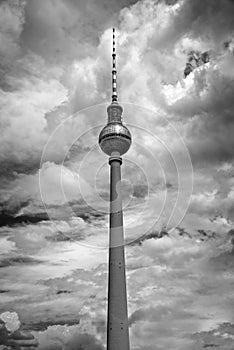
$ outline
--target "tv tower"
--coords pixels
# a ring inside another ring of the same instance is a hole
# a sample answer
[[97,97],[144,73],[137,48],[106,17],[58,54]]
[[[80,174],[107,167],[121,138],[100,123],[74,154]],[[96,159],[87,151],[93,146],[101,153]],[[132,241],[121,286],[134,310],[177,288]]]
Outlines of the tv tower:
[[124,243],[123,218],[121,190],[121,168],[122,160],[121,156],[129,150],[131,143],[131,135],[127,127],[123,125],[122,120],[123,107],[118,103],[117,96],[117,80],[116,59],[115,36],[115,30],[113,27],[112,80],[112,102],[107,108],[108,119],[107,124],[102,130],[99,136],[99,143],[101,150],[109,156],[110,174],[110,204],[109,227],[109,263],[108,286],[108,303],[107,326],[107,350],[129,350],[129,334],[128,321],[127,302],[126,281],[125,266]]

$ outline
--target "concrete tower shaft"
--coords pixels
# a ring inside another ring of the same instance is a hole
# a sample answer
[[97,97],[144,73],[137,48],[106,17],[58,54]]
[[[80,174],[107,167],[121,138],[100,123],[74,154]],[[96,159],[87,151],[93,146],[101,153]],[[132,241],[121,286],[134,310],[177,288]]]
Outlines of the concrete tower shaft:
[[121,186],[121,167],[122,161],[121,157],[114,156],[109,158],[110,170],[110,211],[109,246],[109,266],[108,289],[108,308],[107,331],[107,350],[129,350],[129,338],[128,319],[127,302],[126,279],[125,266],[124,243],[123,220]]

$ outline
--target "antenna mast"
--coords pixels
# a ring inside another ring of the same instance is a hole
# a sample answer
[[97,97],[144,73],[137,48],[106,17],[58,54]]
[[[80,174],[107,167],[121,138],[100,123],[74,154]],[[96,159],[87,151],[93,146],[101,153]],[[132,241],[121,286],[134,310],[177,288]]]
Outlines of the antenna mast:
[[113,28],[113,44],[112,61],[112,102],[117,102],[117,78],[116,61],[116,55],[115,38],[115,28]]

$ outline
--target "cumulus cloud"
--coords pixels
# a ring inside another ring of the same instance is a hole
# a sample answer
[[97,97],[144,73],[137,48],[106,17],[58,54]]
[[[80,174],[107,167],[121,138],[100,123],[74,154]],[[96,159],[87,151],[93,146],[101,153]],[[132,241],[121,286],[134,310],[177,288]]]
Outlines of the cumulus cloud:
[[[39,340],[39,349],[43,350],[62,349],[70,350],[75,349],[85,349],[100,350],[104,349],[102,343],[92,334],[92,330],[90,328],[91,334],[87,332],[84,328],[85,323],[78,326],[53,326],[49,328],[43,332],[37,333],[37,336]],[[85,325],[89,327],[88,324]]]
[[[5,172],[18,171],[25,172],[24,168],[35,169],[39,164],[42,149],[47,137],[45,130],[46,124],[45,113],[51,110],[66,99],[66,89],[57,81],[52,79],[48,81],[44,81],[39,78],[34,78],[25,81],[21,79],[20,86],[15,92],[7,92],[1,91],[1,119],[2,125],[1,150],[1,163],[5,163],[2,169],[3,174]],[[13,80],[12,84],[17,83]]]
[[88,334],[86,328],[92,331],[89,324],[84,322],[82,325],[76,326],[49,326],[44,332],[34,333],[34,335],[31,333],[19,330],[20,322],[17,313],[6,312],[1,314],[1,318],[4,322],[0,323],[5,330],[5,334],[1,328],[1,345],[16,347],[24,347],[37,348],[39,345],[39,349],[62,349],[64,348],[68,350],[77,349],[85,349],[102,350],[104,348],[100,341],[92,334]]
[[20,325],[19,317],[18,316],[16,312],[5,312],[0,315],[1,318],[5,323],[7,330],[13,332],[19,329]]

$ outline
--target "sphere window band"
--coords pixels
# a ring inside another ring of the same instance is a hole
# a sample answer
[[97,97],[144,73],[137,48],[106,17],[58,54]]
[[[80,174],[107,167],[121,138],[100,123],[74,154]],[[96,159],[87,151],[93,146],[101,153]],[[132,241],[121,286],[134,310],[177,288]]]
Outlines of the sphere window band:
[[131,137],[125,134],[112,133],[112,134],[109,133],[100,137],[99,141],[100,143],[103,139],[110,138],[114,138],[118,137],[116,138],[121,137],[119,138],[123,137],[127,139],[131,142]]

